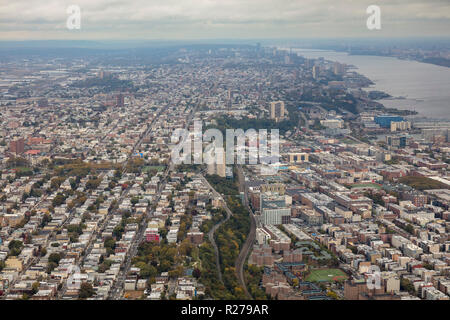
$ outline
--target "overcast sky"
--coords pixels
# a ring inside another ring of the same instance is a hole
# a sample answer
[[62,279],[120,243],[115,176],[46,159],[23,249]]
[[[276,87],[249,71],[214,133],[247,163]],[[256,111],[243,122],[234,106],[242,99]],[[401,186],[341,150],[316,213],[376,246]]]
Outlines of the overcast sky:
[[[450,28],[450,0],[0,0],[0,40],[32,40],[55,39],[71,40],[90,39],[109,39],[113,40],[132,39],[165,39],[264,38],[294,38],[359,37],[379,37],[448,36]],[[378,5],[381,9],[381,30],[369,31],[366,26],[367,15],[366,8],[370,5]],[[81,9],[81,30],[69,30],[65,27],[68,16],[66,12],[68,5],[78,5]]]

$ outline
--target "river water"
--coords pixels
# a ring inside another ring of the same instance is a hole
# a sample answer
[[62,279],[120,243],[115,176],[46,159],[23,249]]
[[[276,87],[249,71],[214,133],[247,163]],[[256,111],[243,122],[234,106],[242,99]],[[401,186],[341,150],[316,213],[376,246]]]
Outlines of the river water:
[[[395,97],[378,101],[387,107],[401,109],[414,110],[418,112],[420,116],[424,116],[429,118],[450,120],[450,68],[433,65],[419,62],[388,57],[355,55],[349,55],[343,52],[303,49],[291,49],[295,52],[307,58],[317,58],[322,57],[327,60],[336,61],[357,67],[357,72],[367,77],[375,83],[369,90],[381,90]],[[399,99],[395,98],[403,97]]]

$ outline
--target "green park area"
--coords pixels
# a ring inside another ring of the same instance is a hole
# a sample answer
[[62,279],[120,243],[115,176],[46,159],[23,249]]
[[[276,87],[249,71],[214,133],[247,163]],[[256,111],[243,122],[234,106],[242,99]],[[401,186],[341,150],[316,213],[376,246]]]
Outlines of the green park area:
[[148,172],[152,170],[155,170],[159,172],[164,171],[165,167],[166,166],[145,166],[143,169],[144,172]]
[[440,181],[435,180],[427,177],[421,177],[423,176],[418,177],[414,176],[404,176],[399,179],[399,182],[410,186],[418,190],[439,189],[449,189],[450,187],[446,184]]
[[379,184],[373,183],[358,183],[360,184],[355,184],[351,185],[351,187],[352,189],[357,188],[374,188],[380,190],[382,188]]
[[354,140],[347,138],[343,138],[345,139],[341,139],[341,142],[348,144],[358,144],[358,142]]
[[306,281],[313,282],[324,282],[339,281],[346,280],[348,277],[346,273],[339,269],[314,269],[316,270],[312,270],[310,274],[306,277]]

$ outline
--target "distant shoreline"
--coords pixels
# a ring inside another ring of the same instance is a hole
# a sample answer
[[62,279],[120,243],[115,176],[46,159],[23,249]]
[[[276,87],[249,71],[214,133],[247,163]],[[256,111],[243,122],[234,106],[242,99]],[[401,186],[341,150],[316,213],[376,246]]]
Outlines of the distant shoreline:
[[[323,57],[327,60],[332,61],[336,61],[353,66],[356,73],[365,75],[369,79],[373,80],[374,85],[364,89],[382,91],[388,93],[393,97],[377,101],[387,108],[395,108],[399,110],[407,110],[416,111],[418,116],[422,115],[427,117],[439,119],[440,118],[450,119],[448,108],[449,94],[448,87],[450,70],[445,67],[410,59],[400,59],[396,57],[376,55],[356,55],[354,51],[352,56],[345,49],[339,50],[316,48],[314,49],[297,47],[293,51],[307,58],[314,58]],[[423,76],[432,78],[435,84],[430,86],[428,81],[422,85],[420,80]],[[406,73],[411,75],[411,77],[402,77],[401,75]],[[398,73],[393,73],[397,65],[399,66]],[[443,79],[439,82],[435,79]],[[408,83],[407,87],[404,83]]]
[[[364,86],[360,87],[366,89],[370,99],[377,102],[381,105],[384,112],[390,113],[402,116],[412,116],[419,115],[419,112],[414,110],[402,109],[387,107],[381,102],[378,102],[378,100],[395,100],[397,99],[402,100],[407,98],[402,96],[396,97],[386,92],[378,90],[369,90],[371,85],[376,85],[374,81],[366,76],[360,73],[357,66],[352,65],[351,67],[361,76],[365,78],[372,83],[368,86]],[[313,52],[325,52],[331,50],[313,49],[294,48],[292,49],[303,50]],[[286,48],[281,47],[277,47],[277,49],[286,50]],[[325,60],[334,62],[334,60],[325,59]],[[337,52],[341,52],[348,53],[344,51],[333,51]]]
[[373,56],[386,57],[395,58],[400,60],[404,60],[413,61],[429,64],[445,67],[450,68],[450,59],[442,58],[432,58],[420,59],[404,58],[393,55],[382,54],[373,52],[368,53],[360,52],[353,53],[351,52],[340,50],[334,50],[337,52],[342,52],[346,53],[350,56],[359,55]]

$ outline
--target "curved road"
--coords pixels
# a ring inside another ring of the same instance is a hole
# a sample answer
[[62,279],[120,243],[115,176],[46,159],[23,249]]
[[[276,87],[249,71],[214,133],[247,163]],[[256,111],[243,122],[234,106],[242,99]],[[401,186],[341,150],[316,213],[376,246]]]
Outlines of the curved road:
[[[249,253],[255,238],[256,234],[256,221],[252,211],[248,205],[246,189],[245,188],[245,182],[243,174],[242,167],[238,166],[239,190],[245,194],[245,204],[250,212],[251,222],[250,231],[244,244],[235,263],[235,268],[237,277],[248,299],[252,300],[253,299],[249,292],[245,283],[245,279],[243,269],[246,259]],[[219,280],[223,282],[222,278],[222,274],[220,266],[220,261],[218,248],[215,242],[214,237],[215,232],[224,222],[228,221],[232,214],[231,210],[230,210],[225,201],[223,201],[224,205],[227,215],[226,219],[222,220],[213,227],[208,233],[208,237],[214,248],[216,257],[216,264],[219,276]],[[202,175],[200,176],[205,183],[210,189],[213,192],[214,196],[219,197],[223,199],[221,195],[211,186],[205,177]]]
[[215,231],[225,222],[230,218],[230,216],[227,212],[227,216],[225,220],[222,220],[215,225],[213,227],[208,233],[208,237],[214,249],[215,253],[216,261],[216,265],[219,279],[223,284],[222,274],[220,265],[220,261],[218,249],[216,242],[215,244],[214,235]]
[[[216,265],[218,273],[219,279],[223,284],[222,275],[220,264],[220,260],[218,248],[216,242],[215,244],[214,235],[215,231],[225,222],[228,221],[232,214],[231,210],[228,207],[225,201],[223,201],[224,205],[224,208],[227,214],[227,215],[226,219],[220,221],[215,225],[213,227],[208,233],[208,237],[214,249],[216,258]],[[214,189],[203,175],[199,175],[203,181],[209,188],[211,190],[215,197],[219,197],[223,200],[222,196]]]
[[253,299],[253,298],[248,291],[245,280],[243,267],[248,256],[255,239],[256,235],[256,221],[253,212],[248,204],[247,190],[245,187],[245,180],[242,167],[238,166],[239,191],[244,193],[244,204],[247,208],[249,212],[250,218],[250,231],[243,246],[235,263],[235,268],[237,275],[239,281],[244,289],[246,295],[248,299]]

